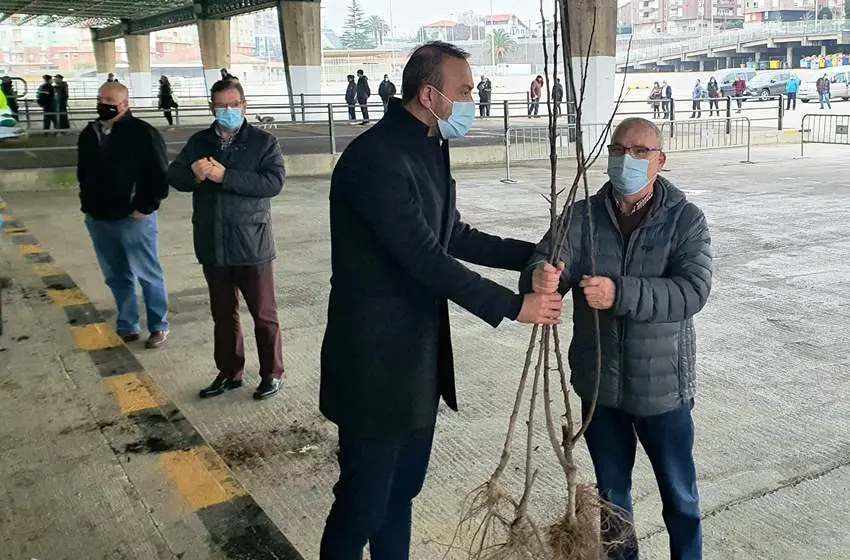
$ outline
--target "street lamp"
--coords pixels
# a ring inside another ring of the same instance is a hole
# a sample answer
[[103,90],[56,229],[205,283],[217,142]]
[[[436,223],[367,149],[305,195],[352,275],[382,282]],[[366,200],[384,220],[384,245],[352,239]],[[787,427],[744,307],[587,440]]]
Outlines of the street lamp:
[[[493,28],[494,26],[493,1],[494,0],[490,0],[490,23],[491,31],[490,29],[491,45],[491,57],[492,73],[495,75],[496,64],[495,59],[495,37]],[[486,32],[486,25],[485,30]]]

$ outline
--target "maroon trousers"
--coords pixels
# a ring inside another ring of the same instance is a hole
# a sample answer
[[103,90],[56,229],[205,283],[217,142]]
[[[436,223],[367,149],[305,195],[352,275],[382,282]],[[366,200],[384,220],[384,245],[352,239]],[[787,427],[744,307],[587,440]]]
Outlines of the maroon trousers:
[[282,377],[284,372],[281,338],[274,291],[273,263],[267,263],[262,265],[229,267],[203,267],[209,290],[214,328],[214,358],[218,371],[232,379],[241,379],[244,373],[245,355],[239,315],[238,293],[241,292],[255,325],[255,335],[260,366],[259,374],[262,379]]

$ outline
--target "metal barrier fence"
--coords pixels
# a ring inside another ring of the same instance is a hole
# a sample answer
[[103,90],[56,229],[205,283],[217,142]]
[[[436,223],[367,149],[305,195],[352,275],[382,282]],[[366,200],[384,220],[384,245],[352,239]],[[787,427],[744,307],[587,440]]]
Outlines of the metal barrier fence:
[[850,115],[820,114],[808,114],[803,117],[801,124],[801,156],[804,156],[804,149],[806,144],[827,144],[850,145]]
[[693,120],[661,123],[664,152],[676,152],[697,151],[724,148],[747,148],[747,154],[746,162],[750,162],[751,131],[751,123],[748,117],[738,117],[729,119],[699,120]]

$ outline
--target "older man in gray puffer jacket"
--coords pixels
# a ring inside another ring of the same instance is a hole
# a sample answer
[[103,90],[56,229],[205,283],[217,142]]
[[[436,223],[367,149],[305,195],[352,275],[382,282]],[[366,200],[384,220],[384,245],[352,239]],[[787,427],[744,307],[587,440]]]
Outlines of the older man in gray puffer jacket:
[[[608,182],[589,201],[594,228],[596,271],[591,277],[590,230],[585,201],[577,201],[569,233],[558,254],[564,264],[559,281],[552,278],[553,266],[543,263],[550,254],[550,233],[539,244],[533,261],[520,278],[522,291],[572,293],[574,332],[568,355],[574,388],[587,412],[596,386],[597,356],[593,309],[599,310],[602,357],[598,405],[585,439],[595,468],[598,487],[602,496],[632,516],[631,477],[638,439],[646,451],[654,469],[661,494],[672,559],[690,560],[702,558],[699,501],[693,456],[694,426],[691,414],[695,392],[695,331],[692,317],[702,309],[709,295],[712,275],[712,256],[708,226],[704,214],[667,180],[658,175],[666,162],[659,129],[649,120],[634,118],[623,121],[616,129],[609,147]],[[637,559],[637,543],[633,539],[609,552],[609,558]],[[612,533],[605,539],[618,539]]]

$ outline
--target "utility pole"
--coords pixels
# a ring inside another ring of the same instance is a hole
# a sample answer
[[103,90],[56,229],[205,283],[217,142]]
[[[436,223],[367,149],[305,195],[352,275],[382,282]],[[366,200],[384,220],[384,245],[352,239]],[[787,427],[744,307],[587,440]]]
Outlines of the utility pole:
[[[490,20],[491,30],[490,34],[491,40],[491,58],[492,72],[495,76],[496,65],[495,58],[495,38],[493,29],[494,25],[493,15],[493,0],[490,0]],[[485,30],[486,32],[486,25]]]

